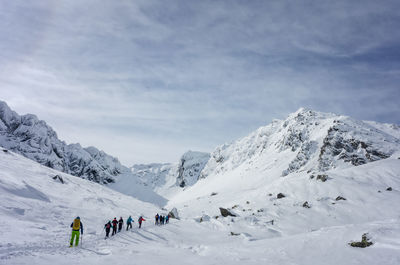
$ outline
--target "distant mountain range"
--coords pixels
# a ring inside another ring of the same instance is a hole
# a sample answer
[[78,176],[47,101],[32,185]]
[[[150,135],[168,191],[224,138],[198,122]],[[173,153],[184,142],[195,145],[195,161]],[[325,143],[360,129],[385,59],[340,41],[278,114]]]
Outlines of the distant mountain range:
[[400,149],[400,129],[399,125],[360,121],[345,116],[318,112],[303,108],[292,114],[286,120],[275,120],[270,124],[257,130],[245,137],[231,143],[219,146],[211,153],[187,151],[176,164],[160,164],[134,165],[130,168],[122,165],[117,159],[94,147],[83,148],[80,144],[68,144],[58,139],[56,132],[43,121],[31,114],[19,115],[10,109],[5,102],[0,101],[0,145],[51,168],[102,184],[110,184],[118,190],[128,194],[133,185],[140,184],[166,197],[171,197],[182,189],[192,186],[200,180],[212,175],[226,174],[238,168],[262,167],[266,170],[272,170],[282,178],[292,173],[307,172],[311,174],[318,174],[332,169],[352,167],[387,158]]

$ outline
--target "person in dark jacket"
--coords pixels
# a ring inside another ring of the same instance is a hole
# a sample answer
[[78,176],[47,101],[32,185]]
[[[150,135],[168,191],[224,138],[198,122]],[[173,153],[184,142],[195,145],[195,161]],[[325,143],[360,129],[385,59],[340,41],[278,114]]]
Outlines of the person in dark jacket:
[[168,224],[169,222],[169,216],[168,214],[165,218],[165,223]]
[[123,224],[123,220],[121,216],[118,222],[119,224],[118,228],[118,232],[120,232],[122,230]]
[[113,230],[112,232],[112,236],[116,234],[117,230],[117,226],[118,222],[116,218],[117,217],[115,217],[112,222],[112,226]]
[[106,237],[108,238],[109,236],[110,231],[111,227],[112,226],[111,221],[107,221],[109,222],[105,224]]
[[158,225],[159,223],[159,216],[158,212],[155,216],[155,225]]
[[83,226],[79,216],[74,219],[75,220],[71,223],[72,233],[70,243],[70,247],[74,246],[73,245],[74,238],[76,238],[75,241],[75,246],[78,246],[79,242],[79,239],[80,235],[79,230],[81,230],[81,234],[83,234]]

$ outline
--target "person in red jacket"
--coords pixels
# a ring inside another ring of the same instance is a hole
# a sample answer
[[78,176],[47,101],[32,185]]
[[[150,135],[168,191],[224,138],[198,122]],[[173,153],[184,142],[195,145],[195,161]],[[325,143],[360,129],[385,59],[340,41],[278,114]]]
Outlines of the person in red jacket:
[[141,229],[142,221],[146,221],[141,215],[138,220],[139,225],[139,229],[140,227]]
[[113,227],[112,236],[116,234],[117,232],[117,226],[118,222],[116,218],[117,217],[115,217],[112,222]]

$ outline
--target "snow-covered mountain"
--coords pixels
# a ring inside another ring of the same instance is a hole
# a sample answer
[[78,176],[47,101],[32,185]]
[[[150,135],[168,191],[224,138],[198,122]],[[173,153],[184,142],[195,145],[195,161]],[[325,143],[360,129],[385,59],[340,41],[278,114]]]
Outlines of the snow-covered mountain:
[[59,140],[56,133],[45,121],[40,120],[33,114],[19,115],[15,112],[11,110],[5,102],[0,101],[0,146],[6,148],[51,168],[99,183],[105,184],[114,182],[117,175],[124,172],[129,172],[128,168],[121,165],[117,158],[111,156],[93,147],[84,148],[79,144],[67,144],[63,141]]
[[[285,231],[289,229],[296,232],[297,228],[291,227],[293,222],[304,223],[303,229],[317,229],[325,225],[355,223],[365,217],[369,220],[379,220],[384,217],[394,218],[398,215],[386,214],[382,211],[390,211],[391,205],[383,201],[381,193],[391,186],[397,186],[400,180],[398,174],[400,151],[399,127],[395,125],[358,121],[349,117],[300,109],[285,120],[274,120],[270,125],[260,128],[249,135],[230,144],[221,145],[215,149],[200,175],[200,181],[169,198],[168,207],[177,207],[183,216],[220,216],[219,207],[230,208],[236,215],[253,222],[265,224],[272,219],[280,219]],[[373,204],[379,201],[383,206],[379,210],[374,208]],[[339,202],[341,197],[348,199],[343,203]],[[290,215],[292,220],[286,220]]]
[[200,176],[205,179],[208,175],[228,172],[242,165],[247,165],[250,169],[257,160],[264,160],[264,167],[280,169],[282,177],[295,172],[323,172],[335,168],[343,168],[360,165],[390,157],[396,151],[400,151],[400,130],[397,125],[381,124],[374,122],[368,122],[358,121],[346,116],[318,112],[302,108],[289,116],[286,120],[274,120],[270,125],[260,128],[248,136],[229,144],[225,144],[216,148]]

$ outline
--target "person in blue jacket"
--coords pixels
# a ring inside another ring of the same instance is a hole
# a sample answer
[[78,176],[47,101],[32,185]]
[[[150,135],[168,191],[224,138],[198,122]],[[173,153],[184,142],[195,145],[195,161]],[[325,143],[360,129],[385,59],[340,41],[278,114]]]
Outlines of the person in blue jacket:
[[129,228],[132,228],[132,224],[133,220],[131,216],[129,216],[129,218],[127,220],[127,227],[126,229],[128,232]]

